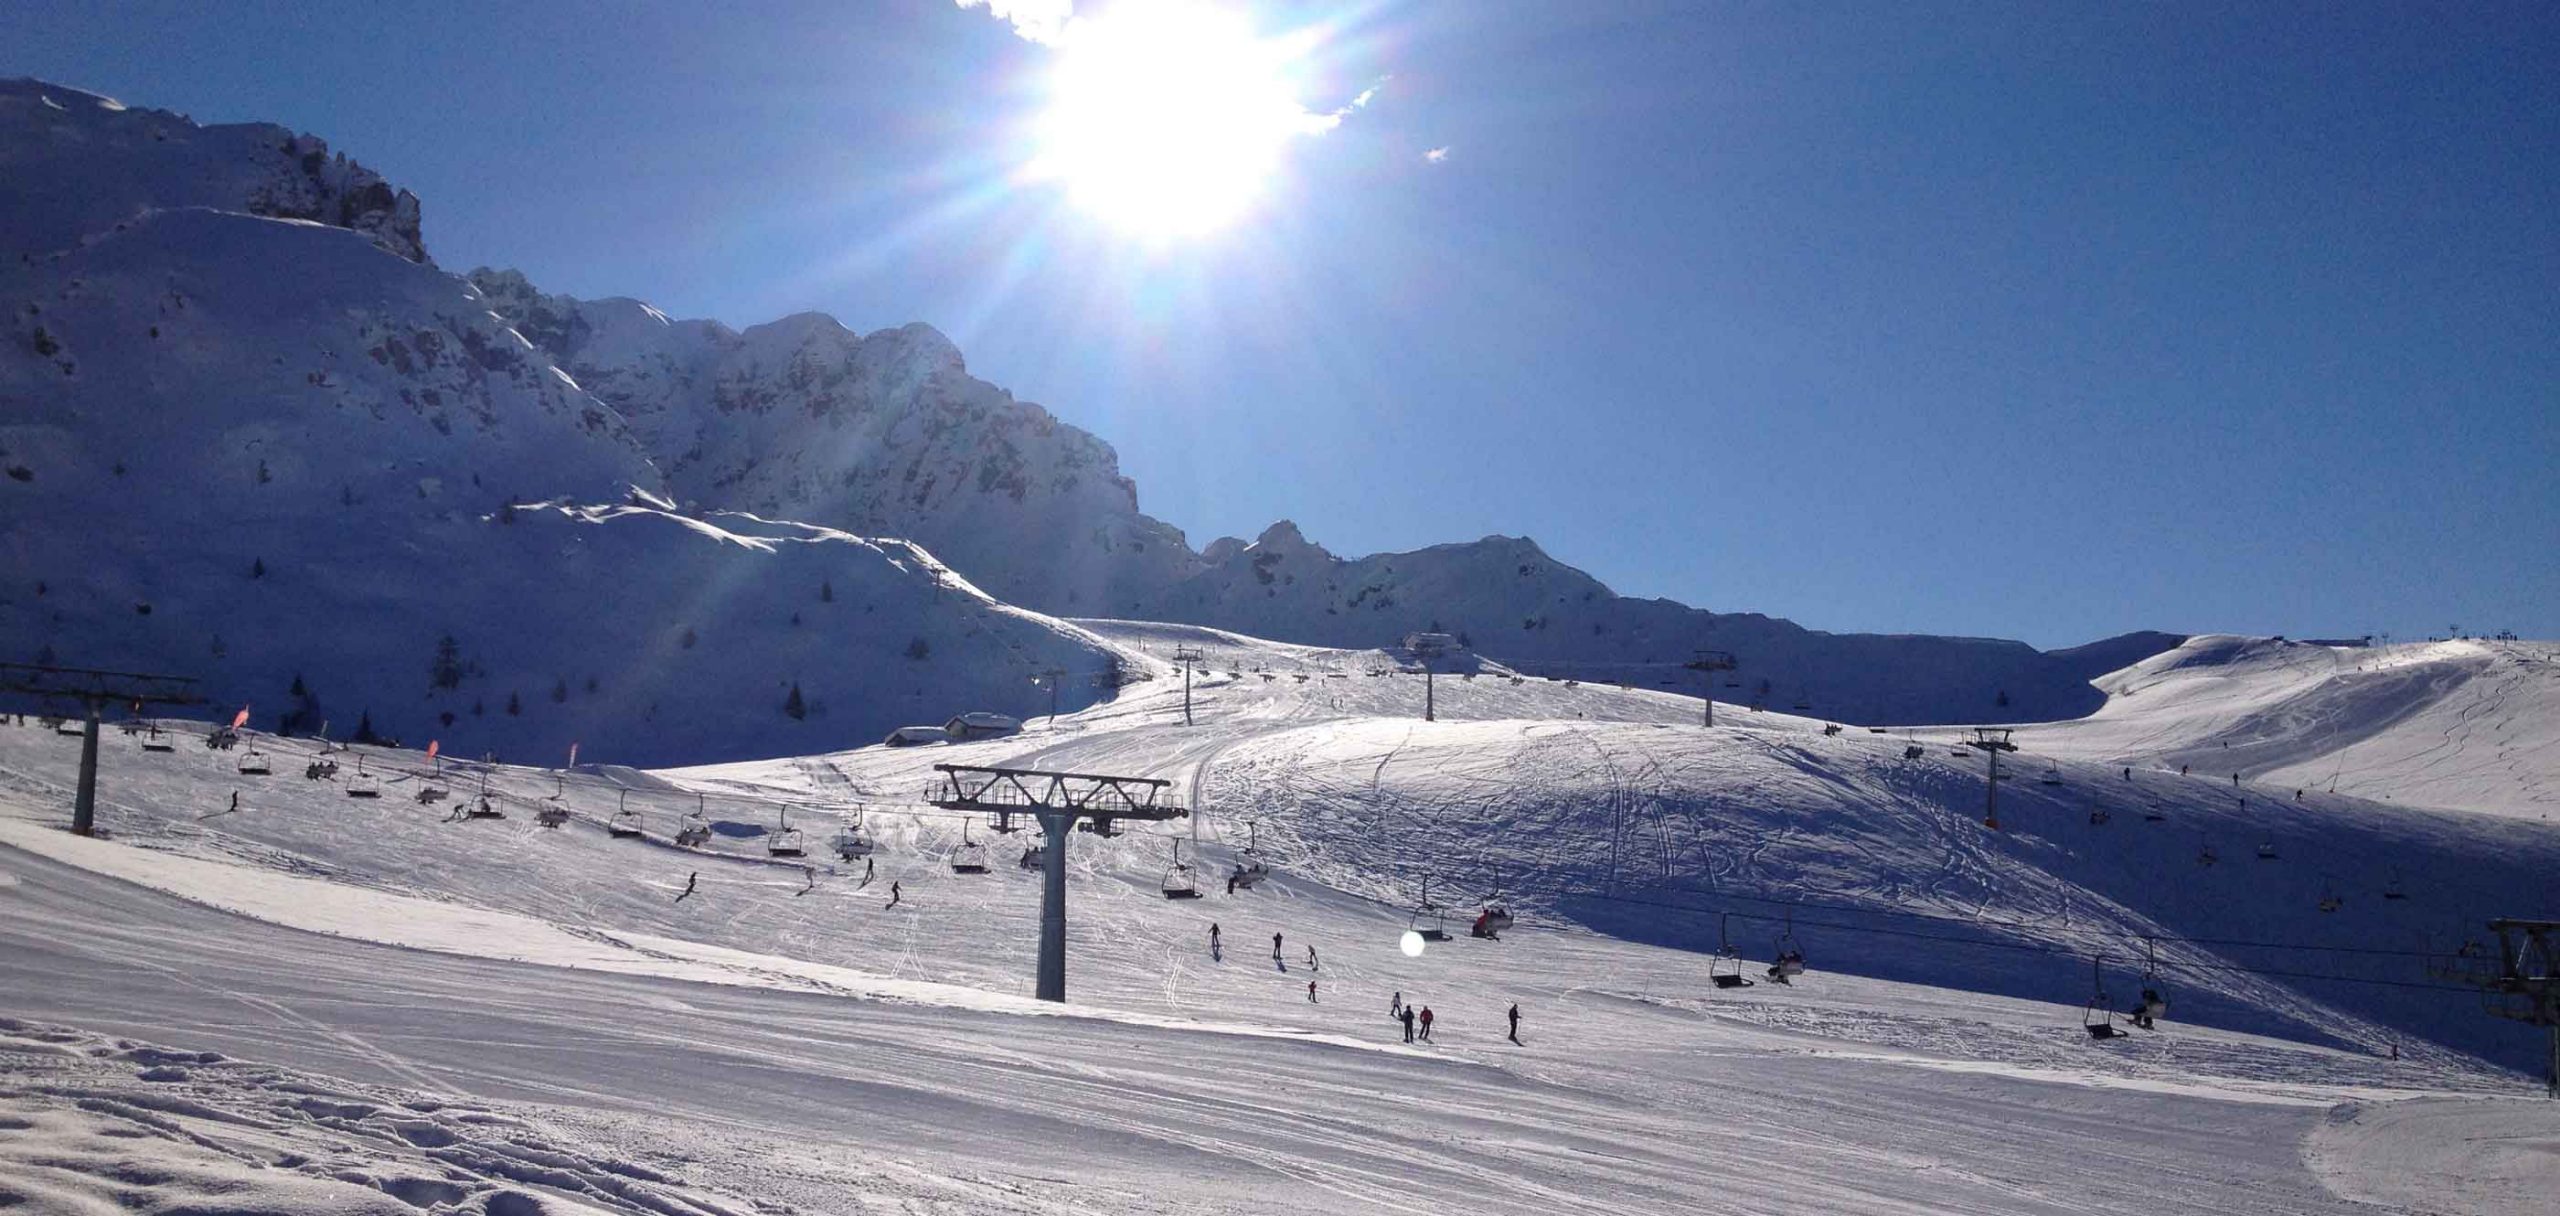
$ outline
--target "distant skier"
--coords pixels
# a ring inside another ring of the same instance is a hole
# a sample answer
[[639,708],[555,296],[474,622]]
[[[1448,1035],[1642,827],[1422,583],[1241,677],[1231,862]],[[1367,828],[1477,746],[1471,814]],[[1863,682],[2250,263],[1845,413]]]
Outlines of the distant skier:
[[2232,782],[2236,789],[2241,783],[2241,774],[2236,772],[2232,774]]
[[1238,885],[1238,875],[1232,873],[1228,876],[1226,887],[1227,893],[1231,896],[1236,893]]
[[2123,767],[2123,779],[2127,780],[2131,780],[2131,771],[2129,766]]
[[1424,1007],[1419,1013],[1419,1037],[1422,1042],[1431,1042],[1434,1015],[1428,1007]]
[[2295,800],[2298,804],[2304,800],[2304,790],[2299,788],[2295,791]]
[[902,899],[902,890],[899,882],[893,881],[891,889],[891,897],[885,907],[892,908],[899,906]]
[[1274,933],[1271,956],[1279,970],[1286,971],[1286,966],[1283,951],[1283,935],[1278,932]]
[[1313,945],[1308,945],[1307,950],[1307,965],[1311,971],[1320,970],[1317,951]]
[[1311,979],[1307,985],[1307,999],[1310,1004],[1318,1003],[1317,992],[1317,982]]
[[2182,763],[2179,770],[2182,776],[2189,775],[2190,766]]
[[1404,1006],[1399,989],[1391,998],[1390,1011],[1391,1019],[1401,1019]]
[[233,791],[230,796],[229,812],[235,812],[240,809],[239,796],[238,791]]
[[1221,930],[1219,923],[1213,922],[1209,929],[1209,942],[1213,955],[1219,953],[1222,947]]
[[688,881],[683,891],[676,897],[674,902],[681,902],[695,893],[698,882],[698,872],[689,873]]
[[1520,1009],[1516,1002],[1511,1004],[1508,1011],[1509,1031],[1509,1040],[1516,1045],[1521,1045],[1518,1036],[1518,1028],[1520,1020]]
[[1402,1008],[1398,1020],[1402,1023],[1404,1042],[1409,1044],[1416,1041],[1416,1032],[1415,1028],[1416,1014],[1414,1007],[1408,1005]]
[[876,859],[866,856],[866,863],[863,881],[865,885],[873,879]]

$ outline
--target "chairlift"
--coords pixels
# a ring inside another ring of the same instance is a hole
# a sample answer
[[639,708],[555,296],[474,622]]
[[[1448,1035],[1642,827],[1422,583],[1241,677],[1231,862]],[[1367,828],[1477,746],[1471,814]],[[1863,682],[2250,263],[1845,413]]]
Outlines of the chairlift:
[[2111,821],[2111,814],[2105,807],[2092,807],[2089,813],[2088,820],[2091,826],[2105,826]]
[[1164,874],[1161,885],[1163,896],[1169,900],[1196,899],[1200,897],[1193,866],[1181,859],[1181,839],[1173,838],[1170,842],[1172,849],[1172,863]]
[[2381,893],[2382,899],[2398,901],[2406,899],[2406,892],[2396,871],[2391,874]]
[[1728,989],[1752,986],[1755,982],[1743,974],[1742,961],[1738,947],[1732,943],[1726,930],[1730,913],[1719,914],[1719,945],[1710,964],[1710,979],[1713,986],[1720,989]]
[[2146,949],[2140,998],[2129,1014],[2134,1025],[2146,1030],[2156,1029],[2155,1021],[2166,1014],[2169,1004],[2158,976],[2155,940],[2145,938]]
[[950,867],[955,874],[982,874],[988,872],[984,846],[971,840],[969,822],[963,820],[963,842],[950,858]]
[[2040,779],[2040,784],[2049,785],[2063,785],[2063,778],[2057,765],[2048,763]]
[[770,857],[805,857],[805,843],[801,830],[790,826],[788,818],[789,806],[781,807],[778,826],[767,833],[767,850]]
[[537,825],[545,829],[555,830],[565,825],[571,817],[570,812],[566,806],[558,802],[546,799],[543,805],[539,806],[536,813]]
[[2201,846],[2197,858],[2197,863],[2201,866],[2209,867],[2215,864],[2218,858],[2211,845],[2208,843]]
[[1776,944],[1772,963],[1766,973],[1770,979],[1781,984],[1789,984],[1792,978],[1805,972],[1805,957],[1802,949],[1792,932],[1792,916],[1790,912]]
[[252,747],[241,754],[234,763],[237,774],[245,776],[266,776],[271,774],[270,760],[266,753]]
[[81,737],[85,735],[85,724],[80,722],[61,718],[53,719],[55,733],[60,736],[73,737]]
[[1430,879],[1426,874],[1422,881],[1421,899],[1409,917],[1408,930],[1428,942],[1441,942],[1451,940],[1446,928],[1446,910],[1429,899],[1428,887]]
[[2333,913],[2341,907],[2343,902],[2333,886],[2324,883],[2324,889],[2317,906],[2324,913]]
[[1045,867],[1046,857],[1046,842],[1044,840],[1029,845],[1022,851],[1018,863],[1020,869],[1027,870],[1038,870]]
[[432,785],[428,785],[421,788],[414,797],[416,802],[422,805],[430,805],[443,800],[449,796],[449,790],[443,787]]
[[2109,997],[2103,986],[2103,956],[2093,957],[2093,996],[2084,1008],[2083,1027],[2089,1038],[2095,1041],[2105,1041],[2121,1036],[2124,1032],[2117,1026]]
[[1250,890],[1268,875],[1270,869],[1258,849],[1258,824],[1248,822],[1249,838],[1248,846],[1238,856],[1229,881],[1230,890]]
[[607,828],[609,836],[619,838],[637,838],[644,834],[643,818],[639,811],[628,806],[628,789],[618,792],[617,811],[608,821]]
[[702,794],[697,793],[697,811],[685,814],[682,818],[674,840],[679,847],[698,848],[708,844],[712,835]]
[[350,780],[344,792],[347,797],[363,799],[377,799],[380,795],[379,785],[365,770],[363,759],[360,755],[357,759],[357,772]]
[[2255,855],[2261,861],[2278,859],[2278,852],[2271,839],[2260,843],[2256,848]]
[[154,722],[149,727],[141,742],[142,750],[146,752],[167,753],[175,751],[174,741],[167,736]]
[[875,851],[875,842],[868,833],[864,831],[862,818],[858,813],[856,818],[842,826],[834,838],[833,847],[840,859],[848,861],[868,856]]
[[1517,921],[1504,905],[1489,904],[1482,908],[1470,929],[1473,937],[1498,941],[1498,933],[1512,927]]
[[463,817],[469,819],[502,819],[506,817],[501,801],[493,795],[483,793],[465,811]]

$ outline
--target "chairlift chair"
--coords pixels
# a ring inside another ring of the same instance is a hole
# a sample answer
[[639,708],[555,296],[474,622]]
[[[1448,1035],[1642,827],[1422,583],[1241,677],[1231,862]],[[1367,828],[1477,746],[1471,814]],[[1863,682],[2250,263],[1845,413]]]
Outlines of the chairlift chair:
[[2091,826],[2104,826],[2109,823],[2111,816],[2110,812],[2104,807],[2093,807],[2089,813],[2088,820]]
[[2388,880],[2381,893],[2382,898],[2386,900],[2404,900],[2407,896],[2399,877],[2395,871]]
[[2083,1027],[2089,1038],[2095,1041],[2105,1041],[2121,1036],[2124,1032],[2116,1023],[2109,996],[2103,987],[2102,958],[2093,958],[2093,996],[2084,1008]]
[[235,761],[235,767],[237,774],[245,776],[266,776],[271,774],[271,765],[267,754],[252,747],[241,754]]
[[1730,940],[1726,930],[1729,914],[1720,914],[1719,929],[1719,945],[1710,964],[1710,979],[1713,986],[1720,989],[1728,989],[1753,986],[1754,982],[1744,975],[1740,951]]
[[1805,957],[1801,946],[1792,935],[1791,914],[1777,941],[1772,964],[1767,970],[1768,977],[1781,984],[1789,984],[1792,978],[1805,972]]
[[2259,860],[2275,860],[2279,857],[2275,846],[2271,840],[2258,844],[2255,854]]
[[347,797],[362,799],[377,799],[380,795],[379,784],[366,772],[362,757],[358,756],[356,773],[350,780],[344,791]]
[[1250,890],[1267,876],[1269,871],[1267,864],[1258,850],[1258,824],[1248,823],[1249,839],[1247,848],[1240,853],[1230,877],[1230,884],[1233,889]]
[[1172,849],[1172,862],[1164,875],[1161,885],[1162,893],[1167,900],[1183,900],[1200,898],[1193,866],[1181,859],[1181,840],[1176,838],[1171,841]]
[[1497,940],[1499,932],[1510,928],[1517,922],[1504,905],[1490,904],[1483,908],[1471,927],[1471,935],[1478,938]]
[[2158,966],[2156,956],[2156,942],[2145,938],[2146,949],[2140,998],[2128,1015],[2134,1025],[2146,1030],[2156,1029],[2155,1020],[2165,1015],[2170,1005],[2163,993],[2163,986],[2158,976]]
[[500,801],[494,796],[484,793],[478,797],[477,801],[466,809],[464,817],[470,819],[502,819],[506,817]]
[[675,840],[680,847],[693,848],[702,847],[710,841],[711,831],[706,813],[699,809],[683,816]]
[[618,793],[617,812],[608,820],[607,829],[609,836],[619,838],[636,838],[644,835],[644,823],[640,812],[627,806],[628,790]]
[[2063,778],[2057,765],[2048,764],[2040,778],[2040,784],[2051,785],[2063,785]]
[[142,750],[146,752],[169,753],[175,750],[174,742],[155,723],[150,726],[141,743]]
[[834,839],[833,847],[840,859],[848,861],[867,856],[875,851],[875,843],[863,829],[861,819],[857,817],[840,828]]
[[968,821],[963,820],[964,835],[962,845],[952,853],[950,867],[955,874],[982,874],[988,872],[985,856],[984,846],[971,839]]
[[2324,913],[2335,913],[2342,905],[2342,899],[2337,893],[2333,887],[2324,886],[2324,891],[2318,902],[2318,909]]
[[770,857],[805,857],[805,842],[801,830],[789,826],[787,805],[781,809],[778,827],[767,834],[767,850]]
[[566,824],[571,817],[568,808],[563,804],[547,801],[537,809],[537,824],[542,828],[555,830]]
[[1046,841],[1031,843],[1022,852],[1019,859],[1019,868],[1027,871],[1041,869],[1045,866],[1046,854]]

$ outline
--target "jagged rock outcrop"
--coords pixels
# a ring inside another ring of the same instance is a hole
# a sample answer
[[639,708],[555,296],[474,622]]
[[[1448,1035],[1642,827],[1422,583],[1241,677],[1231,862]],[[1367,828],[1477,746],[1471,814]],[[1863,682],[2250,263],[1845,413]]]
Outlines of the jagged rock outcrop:
[[406,261],[427,263],[417,198],[311,136],[266,123],[203,125],[169,111],[132,108],[102,96],[30,79],[0,80],[0,201],[0,257],[22,262],[105,234],[153,209],[200,207],[316,223],[356,231]]

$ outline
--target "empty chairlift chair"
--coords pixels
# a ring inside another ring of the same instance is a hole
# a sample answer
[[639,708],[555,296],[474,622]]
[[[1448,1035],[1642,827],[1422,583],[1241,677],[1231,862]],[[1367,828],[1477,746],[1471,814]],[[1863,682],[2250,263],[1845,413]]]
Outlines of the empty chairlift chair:
[[1200,898],[1193,864],[1181,860],[1181,840],[1175,838],[1172,843],[1172,860],[1161,881],[1161,892],[1167,900],[1187,900]]
[[951,854],[950,865],[953,872],[959,874],[983,874],[988,872],[984,846],[971,839],[969,822],[964,819],[962,844]]
[[380,795],[379,783],[367,772],[363,758],[360,755],[357,759],[357,770],[346,786],[344,792],[347,797],[362,799],[377,799]]
[[2258,844],[2255,855],[2260,860],[2276,860],[2279,856],[2273,841],[2269,840]]
[[242,752],[235,760],[235,770],[240,776],[266,776],[272,773],[270,760],[267,754],[251,746]]
[[2103,986],[2102,959],[2093,959],[2093,996],[2084,1008],[2083,1028],[2090,1039],[2097,1041],[2105,1041],[2121,1036],[2124,1032],[2117,1026],[2109,995]]
[[628,806],[628,790],[618,793],[617,810],[607,823],[608,836],[619,838],[638,838],[644,834],[644,823],[640,812]]
[[781,811],[779,825],[768,832],[766,841],[768,854],[775,857],[800,857],[806,854],[804,838],[800,829],[789,826],[788,809],[786,805]]
[[2048,763],[2040,778],[2040,783],[2047,785],[2063,785],[2063,777],[2057,765]]
[[1446,910],[1431,900],[1428,893],[1428,876],[1423,881],[1421,900],[1409,916],[1408,931],[1430,942],[1443,942],[1451,939],[1446,929]]
[[1713,986],[1720,989],[1728,989],[1751,986],[1755,983],[1744,974],[1739,948],[1731,942],[1726,931],[1729,914],[1721,914],[1719,924],[1719,945],[1710,966],[1710,979]]
[[153,722],[144,735],[141,742],[142,750],[146,752],[163,753],[173,752],[175,748],[174,741]]

